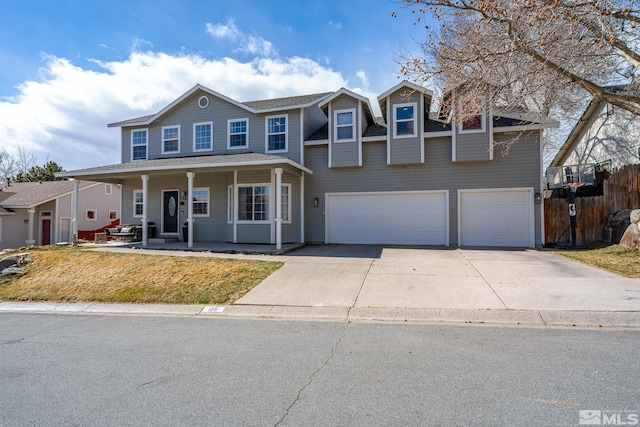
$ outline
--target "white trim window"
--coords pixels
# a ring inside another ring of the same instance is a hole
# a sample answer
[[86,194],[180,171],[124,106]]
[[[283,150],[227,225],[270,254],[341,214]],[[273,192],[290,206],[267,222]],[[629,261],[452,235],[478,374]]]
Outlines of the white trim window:
[[234,223],[233,222],[233,217],[234,207],[233,202],[234,196],[233,185],[229,185],[228,188],[228,215],[227,222],[230,224]]
[[143,205],[144,199],[143,194],[144,196],[143,190],[134,190],[133,193],[133,216],[134,218],[138,218],[142,217],[143,213]]
[[394,121],[393,134],[394,138],[398,138],[417,137],[417,103],[412,103],[398,104],[394,105]]
[[176,125],[172,126],[162,126],[162,154],[175,154],[180,152],[180,137],[181,131],[180,125]]
[[201,123],[194,123],[193,128],[193,152],[210,151],[213,149],[213,122],[205,122]]
[[292,184],[282,184],[281,189],[281,217],[283,223],[291,223],[291,190]]
[[338,143],[345,142],[352,142],[356,141],[355,123],[356,111],[355,109],[346,109],[342,110],[334,110],[334,141]]
[[265,121],[266,127],[266,152],[286,152],[288,144],[288,134],[287,130],[288,114],[283,115],[273,116],[267,116]]
[[131,132],[131,157],[132,161],[141,160],[146,160],[148,152],[148,129],[133,129]]
[[208,187],[204,188],[193,188],[193,213],[194,217],[209,217],[209,188]]
[[104,186],[105,191],[105,195],[111,195],[112,193],[112,184],[108,183],[105,183],[105,188]]
[[459,128],[458,130],[460,134],[480,133],[484,133],[486,130],[486,114],[482,113],[483,114],[468,115],[464,116],[462,123],[459,124]]
[[269,219],[269,184],[255,184],[253,185],[239,185],[238,188],[238,222],[267,222]]
[[248,147],[248,118],[241,119],[232,119],[228,120],[227,149],[239,149]]
[[118,210],[109,210],[109,219],[110,221],[114,221],[118,219]]
[[85,220],[88,221],[97,221],[97,219],[98,213],[96,209],[87,209],[86,212]]

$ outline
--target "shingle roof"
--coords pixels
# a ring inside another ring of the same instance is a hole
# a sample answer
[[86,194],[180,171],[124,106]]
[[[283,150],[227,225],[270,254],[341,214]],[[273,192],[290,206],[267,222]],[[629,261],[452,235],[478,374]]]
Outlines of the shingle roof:
[[198,168],[219,167],[236,164],[240,166],[244,164],[277,163],[279,162],[293,164],[297,164],[284,156],[270,155],[250,152],[252,153],[233,154],[202,156],[196,156],[143,160],[127,163],[122,163],[59,173],[56,175],[61,177],[87,176],[105,174],[132,172],[169,169],[175,169],[193,167]]
[[153,115],[149,115],[140,117],[117,122],[111,124],[109,125],[113,127],[124,126],[139,123],[143,123],[155,116]]
[[284,108],[292,106],[309,104],[310,103],[328,96],[332,94],[332,92],[324,92],[326,93],[321,93],[288,97],[244,102],[242,104],[250,108],[257,110],[263,110],[277,108]]
[[[51,181],[39,183],[38,182],[18,183],[13,183],[9,186],[2,186],[0,193],[0,206],[4,207],[23,208],[33,207],[65,194],[73,191],[73,181]],[[95,185],[95,183],[87,181],[78,181],[79,188],[83,188],[91,185]]]

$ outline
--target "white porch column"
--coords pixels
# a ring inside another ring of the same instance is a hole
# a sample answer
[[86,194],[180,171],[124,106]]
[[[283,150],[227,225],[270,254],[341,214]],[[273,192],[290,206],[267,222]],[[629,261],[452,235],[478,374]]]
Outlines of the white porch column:
[[233,243],[238,243],[238,224],[237,224],[239,200],[238,177],[238,171],[234,169],[233,193],[233,235]]
[[78,241],[78,226],[77,221],[78,199],[78,181],[75,179],[73,179],[74,186],[73,190],[72,205],[72,245],[77,247]]
[[30,246],[35,245],[34,235],[33,231],[34,225],[34,219],[35,209],[32,208],[28,210],[28,236],[26,242],[25,242],[27,246]]
[[149,175],[141,175],[143,196],[142,211],[142,246],[145,247],[148,245],[148,218],[147,214],[148,196],[148,185]]
[[283,168],[275,168],[276,184],[275,192],[276,214],[275,220],[276,230],[276,250],[282,250],[282,201],[282,193],[281,189],[282,185],[282,178]]
[[196,173],[192,172],[187,172],[188,184],[188,216],[187,220],[188,226],[188,249],[193,247],[193,187],[193,179]]
[[[302,170],[300,180],[300,243],[305,243],[305,172]],[[290,199],[290,203],[292,202]]]

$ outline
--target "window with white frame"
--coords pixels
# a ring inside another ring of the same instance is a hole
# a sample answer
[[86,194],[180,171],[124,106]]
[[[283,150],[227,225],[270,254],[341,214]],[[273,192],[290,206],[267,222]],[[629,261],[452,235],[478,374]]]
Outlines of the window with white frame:
[[246,148],[248,145],[248,119],[240,119],[228,120],[228,149],[241,148]]
[[398,104],[394,106],[394,138],[413,137],[417,136],[417,104],[415,103]]
[[334,113],[334,142],[350,142],[355,141],[355,109],[350,109],[346,110],[336,110]]
[[281,187],[281,216],[283,223],[291,223],[291,184],[283,184]]
[[110,210],[109,213],[109,219],[110,221],[114,221],[118,219],[118,211],[116,210]]
[[256,222],[269,221],[269,185],[240,185],[238,188],[238,221]]
[[209,188],[194,188],[193,193],[193,216],[209,216]]
[[269,116],[266,118],[267,152],[278,151],[287,151],[287,122],[288,118],[287,114],[282,116]]
[[201,151],[212,151],[212,142],[213,122],[207,122],[205,123],[195,123],[193,127],[193,133],[194,137],[193,144],[194,144],[193,149],[194,152]]
[[87,209],[86,212],[86,221],[97,221],[97,210],[95,209]]
[[104,187],[106,196],[107,195],[111,195],[112,193],[112,184],[108,183],[105,183],[105,187]]
[[462,122],[459,126],[459,133],[481,133],[485,131],[485,127],[486,119],[484,114],[475,114],[473,115],[468,115],[464,116]]
[[233,203],[234,195],[233,186],[229,184],[228,189],[228,219],[227,219],[229,224],[233,223],[234,201]]
[[144,200],[143,195],[143,191],[141,190],[134,190],[133,197],[133,217],[142,217],[143,213],[143,204]]
[[148,129],[138,129],[131,131],[132,160],[147,160],[148,135]]
[[162,126],[162,154],[180,153],[180,125],[174,126]]

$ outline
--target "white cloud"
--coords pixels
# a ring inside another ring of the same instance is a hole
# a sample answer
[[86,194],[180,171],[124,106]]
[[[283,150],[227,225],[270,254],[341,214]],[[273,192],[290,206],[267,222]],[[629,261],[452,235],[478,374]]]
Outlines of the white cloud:
[[328,24],[328,26],[332,27],[338,30],[342,30],[342,24],[338,22],[329,21]]
[[171,55],[163,53],[133,51],[126,60],[108,62],[94,61],[98,70],[88,70],[73,64],[69,59],[46,55],[39,79],[20,84],[18,95],[9,99],[0,99],[0,135],[2,147],[15,154],[19,145],[38,156],[38,162],[43,163],[48,158],[55,161],[67,170],[118,163],[120,159],[120,134],[118,128],[106,128],[109,123],[155,113],[198,83],[239,101],[245,101],[335,90],[349,85],[341,74],[312,60],[299,57],[286,58],[260,57],[244,62],[229,58],[211,60],[198,55]]
[[206,23],[206,33],[217,39],[226,40],[230,40],[240,45],[232,51],[238,52],[266,57],[278,56],[276,50],[271,42],[257,35],[246,35],[238,29],[233,19],[229,19],[226,25],[218,23],[216,24]]
[[360,80],[363,86],[367,87],[368,85],[368,80],[366,72],[363,70],[358,70],[356,73],[356,75]]
[[215,38],[222,39],[238,40],[243,37],[242,33],[237,27],[233,19],[230,19],[226,25],[218,23],[216,24],[206,23],[206,32]]

